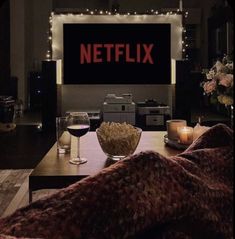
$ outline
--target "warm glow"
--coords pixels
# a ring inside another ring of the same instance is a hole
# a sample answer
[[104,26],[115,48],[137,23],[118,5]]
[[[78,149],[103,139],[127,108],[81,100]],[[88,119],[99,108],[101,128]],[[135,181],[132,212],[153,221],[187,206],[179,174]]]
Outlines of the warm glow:
[[56,67],[57,71],[56,80],[57,84],[62,84],[62,60],[57,60],[56,66],[57,65]]
[[188,145],[192,143],[193,141],[193,129],[192,127],[184,126],[182,127],[178,127],[177,132],[178,130],[178,134],[179,142],[182,144],[184,144]]
[[171,84],[176,84],[176,61],[177,60],[173,59],[171,61]]
[[[128,12],[127,15],[116,14],[114,15],[109,12],[101,11],[90,11],[90,15],[85,13],[81,15],[79,14],[51,14],[51,31],[50,36],[52,36],[51,42],[53,47],[52,48],[52,59],[63,59],[63,24],[70,23],[132,23],[167,23],[171,24],[171,38],[173,39],[171,42],[171,57],[177,60],[182,60],[182,31],[177,29],[182,29],[182,14],[175,15],[175,12],[168,12],[168,15],[162,13],[154,10],[153,14],[143,15],[145,14],[137,14],[137,12],[132,13]],[[102,12],[102,14],[99,13]]]

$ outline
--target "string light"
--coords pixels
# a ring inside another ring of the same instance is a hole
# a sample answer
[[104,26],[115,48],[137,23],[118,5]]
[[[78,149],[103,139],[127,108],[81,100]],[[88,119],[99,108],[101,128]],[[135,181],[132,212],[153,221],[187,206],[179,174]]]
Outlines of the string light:
[[186,49],[184,48],[189,46],[186,42],[187,39],[185,25],[185,20],[188,16],[188,11],[184,12],[179,10],[181,9],[177,9],[176,11],[162,11],[153,9],[145,11],[146,12],[137,13],[136,11],[132,12],[120,13],[115,8],[112,12],[105,10],[106,11],[102,10],[95,9],[91,10],[87,8],[85,11],[81,12],[66,13],[62,12],[54,12],[52,11],[49,17],[49,27],[50,31],[48,33],[48,42],[49,46],[48,49],[49,49],[46,54],[46,59],[51,59],[52,57],[52,27],[53,17],[56,15],[63,16],[61,17],[68,15],[72,16],[81,15],[79,16],[88,15],[107,15],[111,16],[111,15],[115,16],[119,16],[120,15],[124,16],[129,15],[127,16],[138,15],[146,15],[171,16],[182,15],[182,56],[183,60],[184,58],[188,59],[188,55],[186,53],[185,55]]

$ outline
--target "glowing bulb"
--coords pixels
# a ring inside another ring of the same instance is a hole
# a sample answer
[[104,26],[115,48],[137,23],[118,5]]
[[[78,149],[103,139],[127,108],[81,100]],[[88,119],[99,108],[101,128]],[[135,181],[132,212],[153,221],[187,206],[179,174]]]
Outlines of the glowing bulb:
[[103,11],[100,11],[100,14],[103,14]]
[[92,15],[95,13],[92,11],[89,13]]

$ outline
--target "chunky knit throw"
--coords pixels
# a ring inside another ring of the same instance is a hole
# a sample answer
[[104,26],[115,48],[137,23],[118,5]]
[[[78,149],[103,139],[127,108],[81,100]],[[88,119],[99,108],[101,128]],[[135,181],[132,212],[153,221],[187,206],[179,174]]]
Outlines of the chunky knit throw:
[[3,238],[11,238],[15,237],[24,238],[73,239],[122,239],[126,238],[183,239],[233,239],[232,227],[233,205],[233,131],[224,125],[218,124],[207,131],[192,144],[186,151],[176,156],[166,158],[156,152],[149,151],[140,153],[118,162],[92,177],[88,177],[46,198],[36,201],[24,208],[18,210],[11,215],[0,220],[0,233]]

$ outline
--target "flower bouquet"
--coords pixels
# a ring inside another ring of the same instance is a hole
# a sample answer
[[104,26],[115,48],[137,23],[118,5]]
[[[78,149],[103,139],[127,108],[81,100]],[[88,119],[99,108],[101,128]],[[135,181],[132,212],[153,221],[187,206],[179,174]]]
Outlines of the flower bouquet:
[[206,74],[206,80],[202,82],[202,86],[204,90],[204,94],[209,95],[211,103],[215,104],[219,103],[224,105],[227,106],[233,105],[233,62],[231,61],[229,62],[227,57],[224,57],[222,62],[218,60],[212,68],[203,72],[204,73]]

